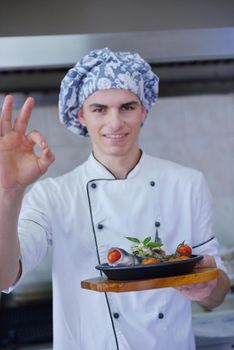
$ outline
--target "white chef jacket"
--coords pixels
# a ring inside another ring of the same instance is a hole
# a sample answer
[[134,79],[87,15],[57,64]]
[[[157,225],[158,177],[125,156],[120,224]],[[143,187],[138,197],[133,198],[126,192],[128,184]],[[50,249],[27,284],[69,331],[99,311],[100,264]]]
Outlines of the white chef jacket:
[[211,197],[201,173],[165,160],[157,159],[143,153],[139,162],[129,173],[126,179],[118,180],[101,164],[91,155],[85,163],[67,174],[54,179],[50,178],[37,182],[25,197],[20,215],[19,228],[23,272],[21,280],[26,272],[38,264],[45,255],[49,244],[53,246],[52,268],[53,290],[53,306],[54,350],[169,350],[195,350],[191,321],[191,303],[174,288],[122,293],[100,293],[81,289],[80,284],[82,280],[101,275],[94,267],[100,263],[105,263],[108,249],[114,246],[123,248],[130,252],[131,242],[124,237],[129,236],[137,237],[141,240],[148,236],[155,236],[155,222],[160,223],[159,234],[164,244],[164,250],[168,253],[174,252],[178,244],[184,240],[193,248],[193,254],[210,254],[215,256],[218,267],[224,268],[218,254],[218,244],[212,233]]

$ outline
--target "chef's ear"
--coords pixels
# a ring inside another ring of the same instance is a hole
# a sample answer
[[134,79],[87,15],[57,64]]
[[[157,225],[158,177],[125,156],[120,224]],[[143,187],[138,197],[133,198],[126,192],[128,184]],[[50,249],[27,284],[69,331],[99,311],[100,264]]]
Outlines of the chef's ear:
[[142,103],[141,105],[142,109],[142,118],[141,122],[143,123],[147,115],[147,112],[145,107]]
[[86,127],[86,123],[85,121],[83,107],[81,107],[78,112],[77,115],[78,119],[81,124],[81,125]]

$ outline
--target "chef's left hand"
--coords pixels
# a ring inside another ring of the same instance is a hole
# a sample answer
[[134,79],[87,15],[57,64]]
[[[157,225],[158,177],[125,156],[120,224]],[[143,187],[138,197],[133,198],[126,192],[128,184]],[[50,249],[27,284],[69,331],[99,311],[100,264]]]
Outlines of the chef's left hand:
[[[206,298],[209,297],[215,287],[216,287],[217,283],[217,279],[215,279],[205,283],[196,283],[183,286],[176,287],[176,291],[177,290],[182,293],[185,297],[193,301],[201,301]],[[204,258],[196,264],[196,267],[210,267],[217,268],[216,263],[214,257],[206,255],[206,256],[202,257]]]

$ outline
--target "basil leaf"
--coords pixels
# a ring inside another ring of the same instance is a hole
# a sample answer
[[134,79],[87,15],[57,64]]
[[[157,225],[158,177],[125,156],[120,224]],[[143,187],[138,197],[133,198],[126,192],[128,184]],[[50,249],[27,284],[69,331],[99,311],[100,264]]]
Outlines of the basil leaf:
[[147,237],[146,237],[143,242],[144,245],[146,245],[150,242],[151,238],[151,236]]
[[164,244],[157,242],[151,242],[150,243],[149,242],[147,246],[149,246],[147,247],[154,248],[160,247]]
[[135,243],[139,244],[140,242],[140,240],[136,238],[132,237],[126,237],[127,239]]

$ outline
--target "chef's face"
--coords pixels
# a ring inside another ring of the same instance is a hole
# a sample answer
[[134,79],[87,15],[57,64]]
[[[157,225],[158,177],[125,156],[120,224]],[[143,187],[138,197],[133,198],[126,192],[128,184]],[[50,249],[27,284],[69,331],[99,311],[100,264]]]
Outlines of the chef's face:
[[86,127],[90,136],[93,148],[94,154],[99,161],[105,161],[105,157],[128,157],[135,156],[137,151],[139,153],[138,138],[141,126],[141,125],[146,115],[146,111],[138,97],[128,90],[118,89],[98,90],[87,98],[83,106],[78,113],[78,117],[82,125]]

